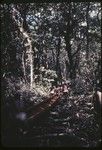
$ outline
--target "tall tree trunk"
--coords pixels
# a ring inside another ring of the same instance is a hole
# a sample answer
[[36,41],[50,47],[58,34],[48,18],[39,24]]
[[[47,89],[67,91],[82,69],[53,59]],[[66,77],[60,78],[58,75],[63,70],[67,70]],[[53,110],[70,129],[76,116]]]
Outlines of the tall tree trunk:
[[86,49],[86,60],[88,60],[89,56],[89,36],[88,32],[89,28],[89,9],[90,3],[88,1],[87,5],[86,18],[87,25],[86,32],[86,38],[87,42]]
[[27,83],[26,73],[25,62],[25,52],[23,50],[22,59],[22,64],[23,68],[24,76],[25,83]]
[[[20,32],[21,33],[22,33],[24,40],[24,46],[26,50],[25,51],[26,54],[28,58],[29,62],[28,64],[27,62],[27,65],[23,62],[24,67],[23,65],[24,71],[24,75],[27,79],[26,75],[27,73],[26,69],[27,70],[26,68],[29,68],[30,72],[30,87],[32,90],[33,86],[33,53],[32,46],[31,37],[30,39],[29,35],[25,30],[23,26],[24,25],[24,21],[23,18],[19,18],[22,20],[23,20],[23,25],[22,22],[20,20],[16,19],[16,16],[20,16],[20,15],[19,11],[15,8],[13,8],[12,15],[13,20],[14,20],[17,25]],[[24,59],[23,60],[24,62]]]
[[58,76],[59,80],[60,82],[62,78],[62,77],[60,64],[59,59],[60,53],[61,39],[59,36],[58,41],[58,42],[56,54],[56,72]]
[[65,37],[66,49],[69,62],[69,65],[66,65],[66,69],[69,70],[69,74],[70,78],[74,78],[74,73],[73,68],[74,70],[74,64],[71,50],[71,44],[70,44],[72,32],[73,31],[71,25],[70,26],[71,16],[71,5],[69,2],[69,13],[66,15],[68,15],[66,29]]
[[34,79],[33,74],[33,58],[32,45],[30,40],[30,58],[31,62],[30,67],[30,72],[31,76],[30,74],[30,80],[31,86],[30,86],[32,90],[33,86],[33,77]]

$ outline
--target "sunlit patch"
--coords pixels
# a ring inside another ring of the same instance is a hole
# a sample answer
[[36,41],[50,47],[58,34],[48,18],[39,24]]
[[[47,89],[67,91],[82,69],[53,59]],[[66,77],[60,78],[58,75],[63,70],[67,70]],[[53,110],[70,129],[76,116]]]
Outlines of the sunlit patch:
[[98,15],[97,14],[97,13],[94,9],[90,14],[90,15],[92,18]]

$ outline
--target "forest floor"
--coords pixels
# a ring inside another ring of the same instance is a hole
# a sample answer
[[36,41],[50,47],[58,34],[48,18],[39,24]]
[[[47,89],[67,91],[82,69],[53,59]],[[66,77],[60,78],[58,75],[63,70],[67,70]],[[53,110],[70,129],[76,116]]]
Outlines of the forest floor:
[[23,135],[17,135],[16,140],[12,141],[12,144],[17,146],[18,147],[22,146],[31,147],[96,147],[98,143],[101,139],[101,131],[99,127],[99,124],[95,116],[92,100],[92,98],[89,94],[89,96],[81,95],[76,95],[72,96],[68,96],[67,98],[63,96],[62,97],[57,105],[51,109],[52,110],[48,113],[37,122],[32,125],[27,131],[23,132]]

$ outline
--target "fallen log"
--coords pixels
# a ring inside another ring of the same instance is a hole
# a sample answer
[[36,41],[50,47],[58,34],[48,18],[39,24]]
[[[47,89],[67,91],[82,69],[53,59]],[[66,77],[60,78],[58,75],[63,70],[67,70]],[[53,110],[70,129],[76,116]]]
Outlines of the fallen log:
[[60,97],[59,95],[54,95],[54,96],[42,102],[36,106],[34,107],[32,112],[28,113],[27,121],[32,120],[33,118],[33,120],[37,118],[45,112],[46,112],[52,108],[55,104],[57,104],[58,101]]
[[47,98],[43,101],[35,106],[33,106],[29,108],[23,112],[19,112],[16,116],[17,121],[18,119],[18,124],[20,122],[24,123],[24,124],[29,122],[30,121],[39,120],[37,119],[41,117],[39,116],[42,116],[46,111],[46,113],[55,105],[59,102],[60,96],[64,93],[61,92],[60,94],[56,93],[52,95],[48,98]]

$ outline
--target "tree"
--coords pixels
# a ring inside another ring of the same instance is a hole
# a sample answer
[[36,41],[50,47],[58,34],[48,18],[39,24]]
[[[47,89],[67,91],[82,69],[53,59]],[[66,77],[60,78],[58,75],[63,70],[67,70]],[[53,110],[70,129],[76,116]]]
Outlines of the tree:
[[[30,87],[32,90],[33,86],[33,77],[34,79],[33,74],[33,53],[32,46],[32,42],[26,30],[28,29],[26,21],[26,16],[25,12],[27,11],[22,11],[25,13],[21,15],[24,17],[22,18],[20,17],[20,13],[13,5],[13,10],[12,15],[13,19],[18,27],[19,30],[23,36],[24,40],[23,43],[25,48],[23,52],[23,56],[22,59],[24,60],[22,60],[24,72],[25,81],[27,80],[26,73],[29,68],[27,67],[30,67]],[[26,54],[28,58],[28,62],[29,60],[30,62],[31,63],[26,65],[24,58],[25,57],[24,54]],[[23,9],[26,10],[26,8]],[[19,18],[19,20],[17,19]],[[18,15],[18,18],[17,17]],[[24,52],[25,51],[27,52]]]

